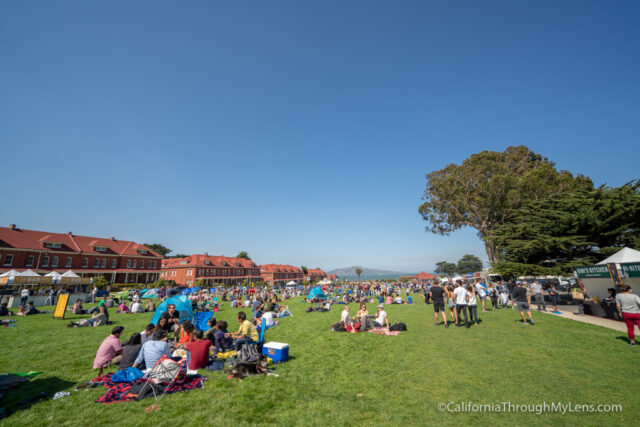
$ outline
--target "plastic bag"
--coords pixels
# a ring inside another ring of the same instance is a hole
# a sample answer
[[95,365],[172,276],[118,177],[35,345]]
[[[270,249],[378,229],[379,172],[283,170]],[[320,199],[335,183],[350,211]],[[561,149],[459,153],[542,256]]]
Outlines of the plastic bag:
[[129,382],[133,382],[143,377],[144,373],[137,368],[133,367],[130,367],[124,370],[121,370],[112,375],[111,380],[113,382],[120,383]]

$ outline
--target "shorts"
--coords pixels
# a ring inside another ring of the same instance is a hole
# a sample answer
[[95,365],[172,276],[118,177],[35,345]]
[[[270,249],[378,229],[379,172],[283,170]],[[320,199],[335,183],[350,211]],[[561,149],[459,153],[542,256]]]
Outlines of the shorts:
[[434,301],[434,312],[437,313],[440,311],[443,311],[444,313],[444,301],[440,300],[442,301]]
[[516,304],[519,311],[527,311],[529,310],[529,306],[528,302],[520,302],[516,301]]
[[487,297],[486,295],[482,295],[481,294],[480,299],[484,301],[484,299],[485,301]]

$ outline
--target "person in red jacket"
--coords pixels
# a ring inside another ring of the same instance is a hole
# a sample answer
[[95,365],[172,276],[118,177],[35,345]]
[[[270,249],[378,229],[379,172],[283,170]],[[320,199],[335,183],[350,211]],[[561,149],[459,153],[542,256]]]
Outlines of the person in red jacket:
[[186,343],[186,348],[190,353],[190,358],[189,369],[192,370],[203,369],[207,367],[209,363],[209,350],[211,346],[211,341],[207,339],[203,339],[204,337],[203,331],[199,330],[195,330],[195,336],[196,340],[193,342]]

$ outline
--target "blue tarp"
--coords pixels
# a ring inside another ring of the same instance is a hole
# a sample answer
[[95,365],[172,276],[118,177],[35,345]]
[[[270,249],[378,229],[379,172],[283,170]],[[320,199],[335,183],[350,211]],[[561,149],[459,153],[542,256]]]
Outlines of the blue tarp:
[[324,299],[326,298],[325,294],[323,292],[321,287],[317,286],[317,287],[312,288],[308,295],[308,299],[311,299],[317,297]]
[[208,312],[200,312],[196,313],[196,320],[194,324],[195,324],[196,328],[203,331],[207,331],[209,328],[207,323],[210,318],[213,317],[214,313],[210,311]]
[[193,322],[194,318],[194,315],[192,310],[190,301],[184,296],[178,296],[169,298],[162,302],[158,307],[152,319],[151,323],[155,325],[158,321],[160,317],[163,313],[167,311],[167,305],[172,304],[176,305],[176,310],[180,312],[180,319],[183,320],[187,319]]

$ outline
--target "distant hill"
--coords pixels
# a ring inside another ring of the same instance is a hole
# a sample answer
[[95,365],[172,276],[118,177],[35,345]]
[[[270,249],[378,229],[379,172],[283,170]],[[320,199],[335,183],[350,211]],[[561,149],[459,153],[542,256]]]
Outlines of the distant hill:
[[360,268],[362,270],[361,277],[360,275],[361,280],[370,280],[388,278],[398,278],[404,275],[407,275],[407,273],[370,268],[355,266],[350,267],[335,269],[326,273],[330,274],[334,274],[341,278],[345,278],[351,280],[357,279],[357,275],[355,271],[356,268]]

